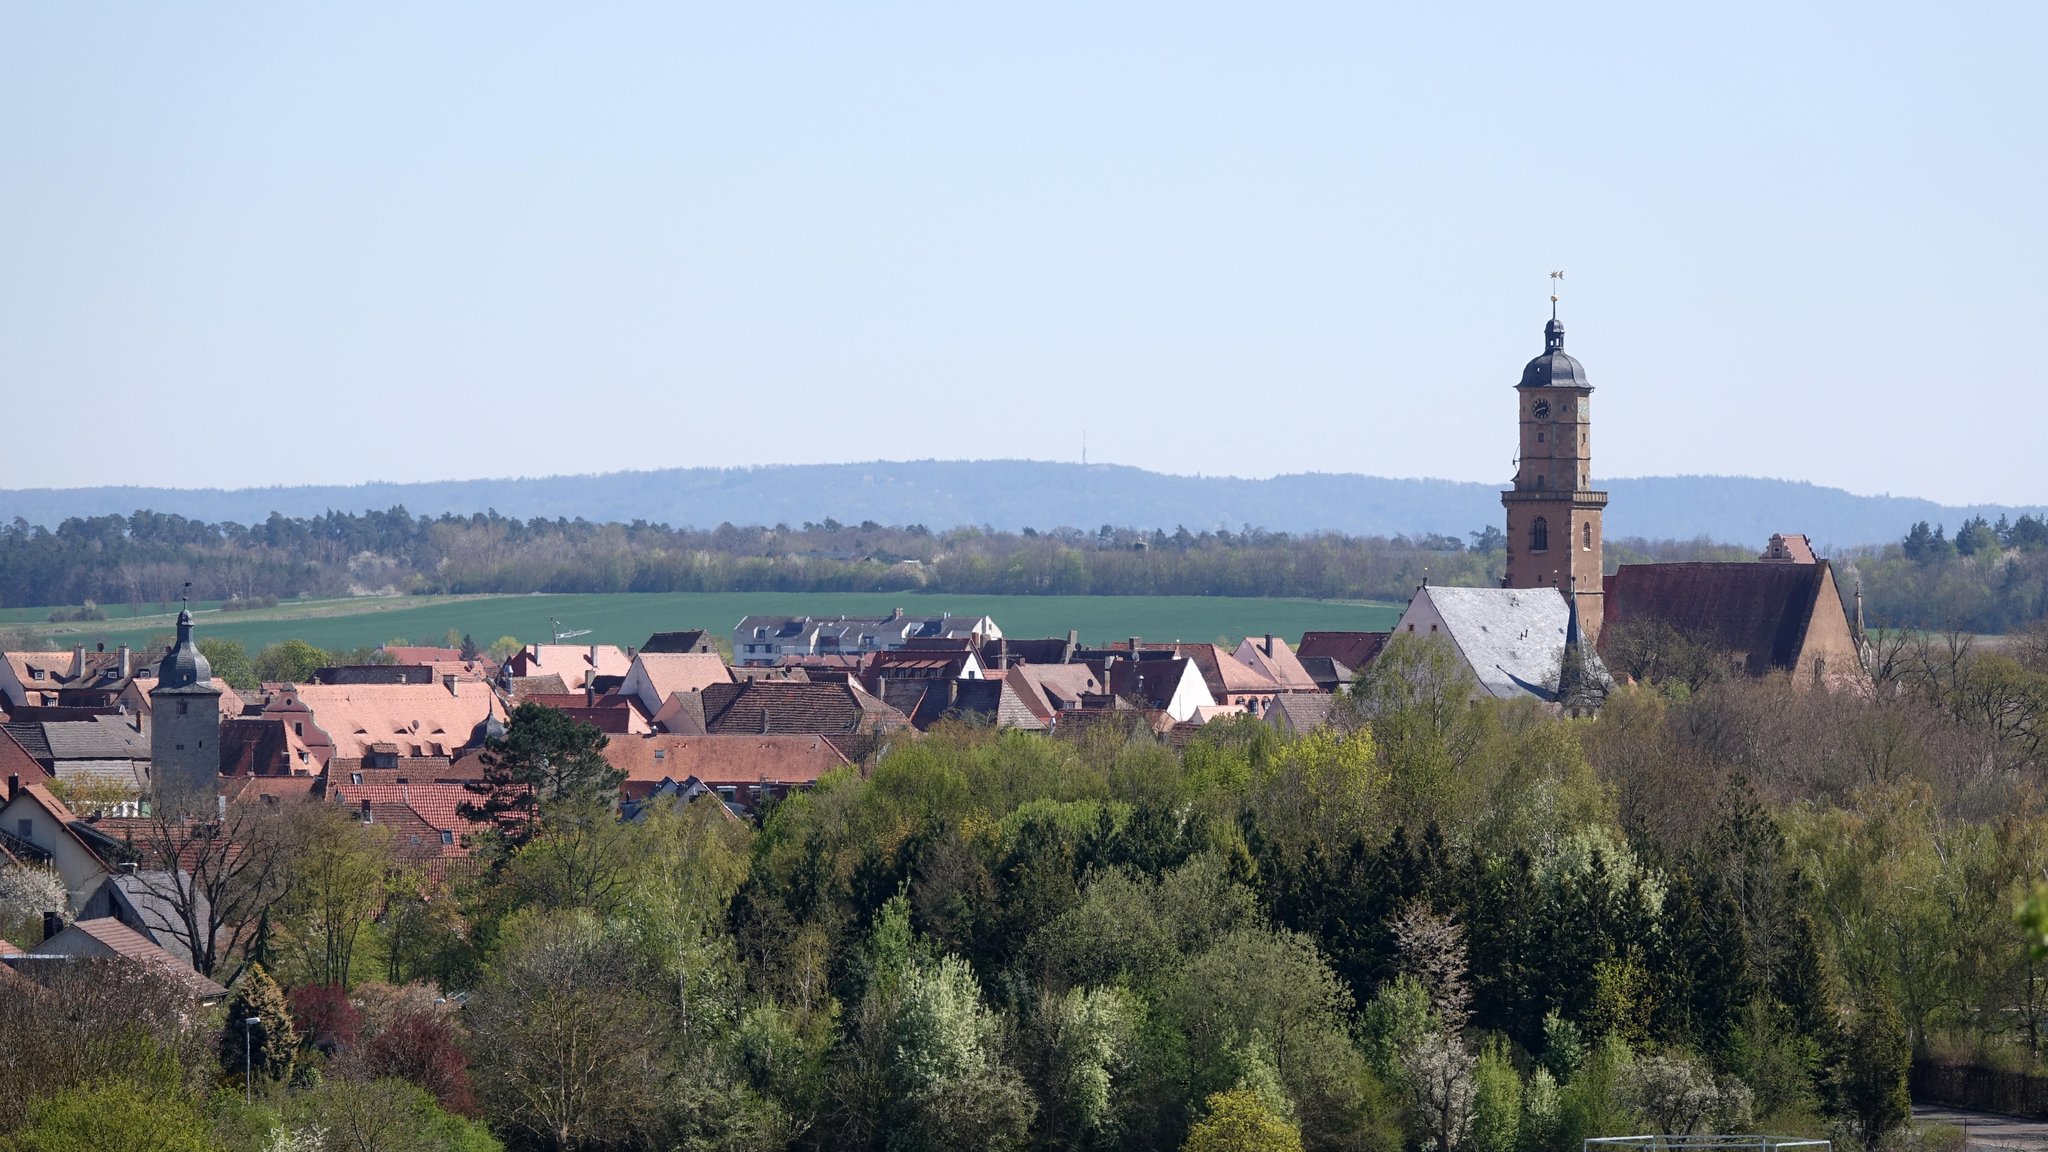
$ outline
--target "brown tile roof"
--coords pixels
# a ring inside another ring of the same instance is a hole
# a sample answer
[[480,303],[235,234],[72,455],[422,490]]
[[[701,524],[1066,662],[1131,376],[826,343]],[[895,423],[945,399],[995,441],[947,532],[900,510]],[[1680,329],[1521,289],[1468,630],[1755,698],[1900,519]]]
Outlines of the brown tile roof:
[[1268,694],[1278,691],[1280,686],[1264,672],[1241,663],[1219,646],[1212,644],[1178,644],[1173,647],[1181,655],[1194,660],[1213,696],[1220,703],[1228,702],[1228,695]]
[[1363,668],[1370,664],[1384,646],[1392,633],[1386,632],[1310,631],[1304,633],[1296,651],[1296,656],[1304,661],[1313,657],[1330,658],[1354,670]]
[[712,684],[731,683],[734,678],[722,657],[714,653],[657,653],[642,652],[634,661],[652,687],[656,701],[666,701],[673,693],[699,691]]
[[[1101,693],[1102,686],[1096,669],[1087,664],[1022,664],[1011,670],[1011,675],[1027,683],[1054,709],[1078,706],[1083,696]],[[1033,699],[1027,692],[1027,703]]]
[[494,708],[492,692],[480,685],[469,685],[453,694],[440,684],[399,685],[301,685],[297,696],[311,710],[313,720],[332,740],[335,758],[361,758],[373,744],[394,743],[402,756],[448,756],[470,743],[477,728]]
[[755,681],[742,684],[719,684],[706,687],[701,694],[707,730],[712,733],[762,734],[818,734],[851,733],[905,726],[907,719],[855,684]]
[[1233,654],[1234,658],[1264,675],[1284,690],[1300,692],[1318,691],[1319,687],[1284,640],[1276,636],[1268,635],[1263,637],[1246,637]]
[[522,678],[555,674],[561,677],[566,690],[579,691],[587,687],[591,676],[625,676],[632,663],[622,648],[611,645],[529,644],[506,662],[507,675]]
[[[155,968],[179,982],[197,999],[213,999],[226,996],[227,989],[209,978],[202,976],[170,953],[111,916],[75,921],[58,936],[75,931],[97,944],[108,953]],[[33,955],[59,955],[42,951],[53,942],[45,941]]]
[[517,700],[522,701],[533,696],[560,696],[573,694],[561,674],[551,674],[537,676],[515,676],[506,678],[504,682],[507,691]]
[[1743,657],[1746,669],[1758,675],[1773,669],[1794,670],[1823,587],[1833,574],[1825,560],[1814,563],[1720,563],[1710,562],[1624,565],[1606,578],[1603,641],[1618,629],[1642,622],[1660,622],[1687,636]]
[[610,741],[602,753],[608,762],[626,774],[627,795],[650,792],[663,779],[681,781],[693,776],[708,785],[759,783],[811,784],[828,772],[847,765],[848,761],[833,744],[820,735],[773,735],[745,734],[684,736],[659,734],[645,737]]
[[317,773],[321,765],[304,740],[292,730],[290,722],[281,716],[243,716],[224,719],[220,727],[221,773],[227,775]]
[[419,665],[439,663],[463,663],[460,649],[441,646],[395,645],[383,645],[380,650],[396,664],[407,665]]

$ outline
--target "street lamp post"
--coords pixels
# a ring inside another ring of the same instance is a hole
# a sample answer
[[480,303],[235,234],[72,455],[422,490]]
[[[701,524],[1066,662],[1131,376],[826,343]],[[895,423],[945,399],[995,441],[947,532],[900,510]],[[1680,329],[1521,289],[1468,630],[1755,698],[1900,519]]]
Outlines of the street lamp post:
[[252,1015],[243,1020],[245,1028],[245,1105],[253,1102],[253,1029],[261,1024],[261,1017]]

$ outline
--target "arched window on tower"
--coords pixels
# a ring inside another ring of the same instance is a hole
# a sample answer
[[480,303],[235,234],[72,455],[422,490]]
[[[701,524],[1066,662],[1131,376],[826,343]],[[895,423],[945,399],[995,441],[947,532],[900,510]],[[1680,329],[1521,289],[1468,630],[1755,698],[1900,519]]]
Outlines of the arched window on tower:
[[1531,546],[1531,551],[1538,552],[1547,551],[1548,541],[1548,528],[1547,519],[1543,517],[1537,517],[1532,523],[1530,532]]
[[1582,548],[1589,551],[1592,547],[1593,541],[1593,536],[1591,523],[1587,522],[1582,525]]

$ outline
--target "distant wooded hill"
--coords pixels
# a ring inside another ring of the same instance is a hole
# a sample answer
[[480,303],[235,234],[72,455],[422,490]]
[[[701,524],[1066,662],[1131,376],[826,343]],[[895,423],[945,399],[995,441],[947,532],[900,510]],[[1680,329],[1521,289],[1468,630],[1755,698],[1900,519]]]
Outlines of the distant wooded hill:
[[[0,518],[53,526],[67,518],[151,510],[215,522],[259,523],[274,512],[293,517],[403,506],[415,514],[466,514],[491,508],[507,516],[655,522],[682,527],[818,522],[988,526],[999,529],[1119,526],[1193,530],[1252,527],[1296,533],[1323,530],[1376,535],[1467,532],[1500,522],[1499,485],[1310,472],[1262,480],[1161,474],[1124,466],[1001,460],[671,469],[575,476],[420,483],[220,489],[120,487],[0,490]],[[2043,507],[1949,506],[1907,497],[1857,495],[1808,483],[1740,477],[1680,476],[1609,480],[1608,536],[1760,543],[1773,532],[1803,532],[1829,550],[1898,540],[1915,522],[1955,525],[1972,516],[2017,516]]]

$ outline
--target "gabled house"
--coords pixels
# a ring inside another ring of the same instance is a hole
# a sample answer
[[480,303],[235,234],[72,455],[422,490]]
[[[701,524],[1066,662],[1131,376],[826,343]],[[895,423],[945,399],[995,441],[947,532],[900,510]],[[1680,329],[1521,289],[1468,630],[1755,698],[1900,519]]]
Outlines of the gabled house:
[[506,660],[499,671],[501,681],[559,674],[566,692],[580,692],[592,688],[603,691],[609,686],[600,682],[610,677],[616,683],[624,678],[631,666],[631,660],[623,649],[613,645],[532,644],[526,646]]
[[44,785],[8,777],[6,803],[0,807],[0,848],[22,863],[53,867],[66,886],[71,910],[79,909],[113,868],[111,862],[122,859],[125,851],[121,844],[78,817]]
[[908,719],[855,683],[753,681],[745,683],[708,685],[701,694],[706,732],[713,734],[807,734],[830,735],[877,734],[908,728]]
[[78,920],[113,918],[189,967],[196,968],[192,935],[178,909],[179,901],[191,905],[194,925],[202,928],[211,920],[206,894],[194,888],[193,877],[182,869],[141,869],[126,863],[101,881],[79,909]]
[[196,1001],[209,1005],[225,998],[228,989],[195,971],[191,966],[114,917],[80,919],[52,935],[23,956],[8,958],[17,970],[32,970],[34,965],[89,959],[114,959],[146,966],[178,982]]
[[1001,638],[1002,632],[989,617],[915,616],[898,609],[887,617],[750,615],[742,619],[732,633],[735,665],[774,665],[786,658],[825,655],[854,655],[898,649],[915,639],[941,639],[982,641]]
[[1164,659],[1109,661],[1106,666],[1109,693],[1151,711],[1163,712],[1175,722],[1188,722],[1204,709],[1215,707],[1218,703],[1195,661],[1184,656]]
[[884,696],[883,686],[888,683],[908,681],[977,680],[984,678],[984,669],[976,653],[964,644],[952,650],[911,647],[876,653],[867,659],[861,673],[862,685],[877,696]]
[[1246,637],[1232,654],[1234,659],[1261,674],[1276,685],[1281,692],[1316,692],[1322,690],[1284,640],[1269,633],[1260,638]]
[[621,793],[628,806],[642,804],[668,785],[684,786],[693,779],[728,803],[747,809],[815,784],[825,774],[848,765],[848,760],[830,741],[819,735],[736,734],[688,736],[657,735],[635,739],[611,741],[603,751],[604,758],[626,776]]
[[393,858],[411,865],[470,856],[475,836],[489,828],[488,822],[469,819],[460,813],[463,803],[481,803],[482,798],[459,781],[398,777],[392,773],[382,773],[376,782],[356,782],[353,778],[328,781],[327,798],[364,823],[385,831]]
[[670,697],[677,693],[695,693],[712,684],[731,683],[733,678],[722,657],[714,652],[651,652],[644,650],[635,656],[619,688],[619,695],[636,700],[647,717],[656,717]]
[[946,679],[893,679],[883,682],[885,703],[910,718],[911,724],[921,732],[942,720],[949,719],[987,723],[997,727],[1041,730],[1049,726],[1005,679]]
[[1306,665],[1311,659],[1328,658],[1354,671],[1368,667],[1392,634],[1387,632],[1332,631],[1310,631],[1304,632],[1295,654]]
[[660,632],[652,634],[639,650],[641,654],[718,654],[717,642],[703,629],[680,631]]
[[[330,762],[363,763],[388,757],[451,758],[460,750],[482,743],[488,721],[503,719],[503,709],[487,685],[457,681],[446,684],[300,685],[285,694],[308,710],[311,721],[331,743]],[[319,746],[303,731],[299,735],[312,749]]]

